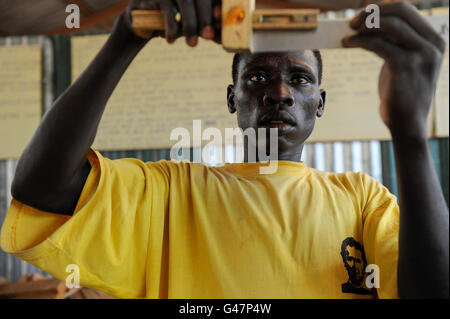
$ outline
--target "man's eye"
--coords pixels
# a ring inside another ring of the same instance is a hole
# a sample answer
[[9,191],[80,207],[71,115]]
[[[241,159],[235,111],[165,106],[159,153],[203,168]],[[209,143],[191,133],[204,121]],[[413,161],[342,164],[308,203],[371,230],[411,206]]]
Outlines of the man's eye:
[[303,85],[308,83],[310,82],[308,78],[303,76],[296,76],[298,77],[294,77],[291,81],[291,83],[295,84],[299,84]]
[[267,79],[264,74],[255,74],[251,76],[250,79],[253,82],[265,82]]

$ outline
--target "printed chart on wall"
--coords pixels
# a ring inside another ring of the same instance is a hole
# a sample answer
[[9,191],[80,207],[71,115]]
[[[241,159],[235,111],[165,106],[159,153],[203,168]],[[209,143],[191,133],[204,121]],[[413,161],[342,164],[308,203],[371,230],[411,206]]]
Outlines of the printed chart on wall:
[[40,45],[32,46],[1,46],[0,49],[0,153],[0,159],[9,159],[18,158],[29,141],[37,127],[41,118],[42,113],[41,90],[41,61],[42,49]]
[[[435,104],[435,137],[449,137],[449,49],[447,45],[447,49],[445,54],[440,76],[438,81],[436,93]],[[449,15],[449,8],[435,8],[431,10],[431,15]],[[447,40],[449,35],[449,25],[444,26],[443,24],[441,33],[446,34]]]
[[[115,150],[165,148],[173,146],[179,139],[170,140],[171,131],[176,128],[185,128],[192,134],[193,120],[201,120],[203,130],[209,127],[218,127],[225,138],[225,128],[237,128],[236,116],[228,113],[226,98],[227,85],[231,83],[231,68],[233,55],[224,51],[222,47],[210,42],[202,41],[198,47],[194,49],[187,47],[182,39],[170,46],[161,39],[154,39],[137,57],[119,84],[108,105],[101,123],[94,147],[101,150]],[[324,65],[324,79],[321,87],[327,91],[326,107],[324,116],[316,121],[316,127],[308,142],[367,140],[389,140],[390,135],[379,114],[378,80],[383,61],[374,54],[360,49],[322,50]],[[108,36],[87,36],[72,38],[72,72],[74,80],[85,69],[106,40]],[[431,137],[433,128],[434,112],[430,112],[429,123]],[[209,136],[203,142],[203,146],[211,140]]]
[[[221,47],[211,42],[201,41],[198,47],[191,49],[180,39],[170,46],[161,39],[154,39],[138,56],[127,71],[110,99],[100,125],[94,148],[104,150],[148,149],[167,148],[179,141],[178,136],[171,142],[170,135],[174,128],[187,128],[192,137],[193,120],[202,120],[202,130],[208,127],[216,127],[222,130],[226,127],[237,127],[236,116],[228,113],[226,96],[227,86],[232,82],[231,69],[233,55],[224,51]],[[81,73],[106,41],[106,36],[90,36],[88,37],[75,37],[72,41],[72,73],[74,79]]]
[[[391,136],[389,131],[383,122],[379,113],[380,101],[378,90],[379,75],[384,61],[373,53],[362,49],[335,49],[331,50],[323,50],[324,76],[322,87],[327,92],[325,112],[322,118],[317,119],[315,129],[310,139],[316,141],[390,140]],[[433,131],[433,111],[430,111],[428,120],[429,134],[431,138]]]

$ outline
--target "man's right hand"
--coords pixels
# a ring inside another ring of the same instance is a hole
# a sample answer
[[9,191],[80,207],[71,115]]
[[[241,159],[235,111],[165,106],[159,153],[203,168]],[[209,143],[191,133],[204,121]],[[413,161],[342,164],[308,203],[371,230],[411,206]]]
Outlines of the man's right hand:
[[[134,34],[132,26],[132,10],[161,10],[165,18],[165,32],[156,31],[149,35],[149,39],[158,36],[163,36],[170,44],[180,37],[185,36],[187,44],[193,47],[197,45],[199,36],[209,40],[213,40],[220,43],[220,30],[215,28],[216,23],[221,17],[221,0],[131,0],[125,12],[126,20],[126,24]],[[181,14],[181,22],[176,21],[177,12]]]

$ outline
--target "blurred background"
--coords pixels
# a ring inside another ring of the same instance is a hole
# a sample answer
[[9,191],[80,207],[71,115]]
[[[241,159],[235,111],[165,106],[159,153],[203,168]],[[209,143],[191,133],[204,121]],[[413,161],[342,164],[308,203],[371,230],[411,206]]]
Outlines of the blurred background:
[[[94,53],[105,38],[100,38],[99,42],[81,42],[94,36],[106,36],[111,29],[116,18],[127,6],[128,1],[118,0],[20,0],[14,1],[0,0],[0,136],[0,149],[5,149],[0,154],[0,225],[2,224],[11,200],[10,188],[18,158],[22,149],[31,136],[43,114],[50,108],[55,100],[69,85],[86,64],[81,62],[80,53],[74,56],[74,44],[80,50],[92,50]],[[373,138],[369,136],[362,139],[355,135],[343,140],[316,140],[307,144],[302,158],[309,166],[322,170],[334,172],[359,171],[367,173],[379,180],[396,195],[397,191],[392,145],[388,138]],[[350,17],[356,15],[356,10],[373,1],[351,0],[334,1],[298,0],[257,0],[257,8],[321,8],[323,18]],[[448,204],[449,188],[449,154],[448,119],[446,124],[439,134],[430,133],[430,144],[437,172]],[[104,156],[114,159],[126,157],[135,157],[145,161],[156,161],[169,158],[170,148],[160,146],[165,143],[151,143],[144,147],[140,146],[119,148],[105,142],[108,146],[98,148]],[[0,250],[0,276],[4,282],[16,282],[28,274],[38,273],[46,278],[51,277],[33,266],[5,253]],[[81,29],[67,29],[64,24],[68,14],[65,10],[68,4],[76,4],[80,8],[81,18]],[[448,15],[448,0],[424,1],[411,1],[421,10],[446,7]],[[232,146],[218,146],[209,150],[212,159],[219,155],[218,148],[228,148],[230,155],[235,151]],[[200,160],[200,149],[190,149],[191,160]],[[221,61],[231,71],[231,65],[226,55]],[[447,87],[446,104],[448,118],[448,86]],[[221,103],[225,109],[225,89]],[[20,105],[22,114],[15,113]],[[448,85],[448,69],[446,69],[446,80]],[[91,56],[87,55],[82,58],[89,60]],[[230,157],[225,159],[232,162],[234,158]]]

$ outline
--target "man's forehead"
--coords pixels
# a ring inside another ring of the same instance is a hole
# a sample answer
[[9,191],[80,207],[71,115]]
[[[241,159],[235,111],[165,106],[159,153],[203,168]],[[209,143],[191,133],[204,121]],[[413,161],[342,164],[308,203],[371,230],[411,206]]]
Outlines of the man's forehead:
[[350,256],[358,256],[362,255],[362,252],[358,249],[355,247],[353,247],[347,246],[346,249]]
[[307,67],[317,72],[317,61],[312,51],[297,51],[293,52],[287,52],[265,53],[247,54],[243,56],[241,67],[246,68],[254,66],[265,65],[275,66],[292,65],[302,65]]

